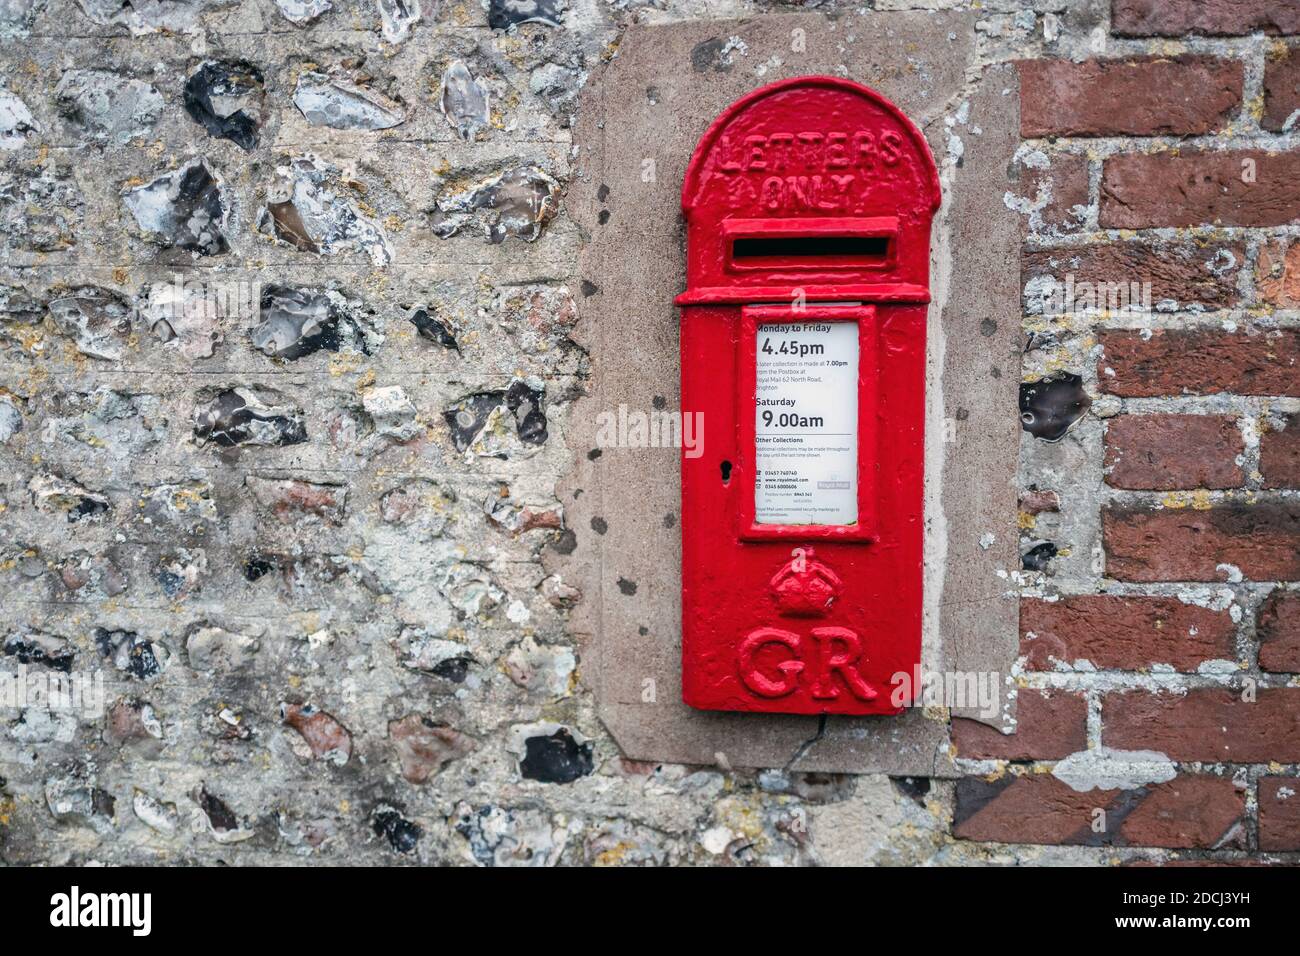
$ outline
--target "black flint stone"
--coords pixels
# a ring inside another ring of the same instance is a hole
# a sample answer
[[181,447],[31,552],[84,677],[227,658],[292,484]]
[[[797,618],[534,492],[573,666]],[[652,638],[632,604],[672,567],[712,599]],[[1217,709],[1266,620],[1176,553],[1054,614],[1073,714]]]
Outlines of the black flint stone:
[[38,644],[24,640],[20,635],[14,635],[7,639],[0,650],[6,655],[16,657],[19,663],[40,665],[65,673],[70,672],[74,657],[73,651],[49,653]]
[[254,582],[273,570],[275,566],[267,557],[260,555],[252,555],[245,561],[243,572],[245,579],[250,582]]
[[1057,547],[1052,542],[1042,542],[1031,548],[1022,555],[1022,569],[1029,571],[1043,571],[1047,570],[1049,563],[1058,553]]
[[447,349],[459,352],[459,346],[453,334],[446,324],[431,315],[424,309],[418,309],[412,315],[410,319],[417,329],[421,337],[438,344]]
[[[345,346],[367,355],[371,354],[369,343],[358,319],[340,310],[322,290],[287,286],[267,285],[260,298],[260,316],[263,324],[254,333],[255,346],[259,331],[267,329],[291,329],[297,338],[272,351],[262,350],[276,358],[290,360],[298,359],[320,351],[338,352]],[[315,328],[310,334],[303,334],[303,328]]]
[[205,789],[201,789],[198,795],[198,802],[213,829],[219,832],[228,832],[238,829],[238,822],[236,816],[222,800],[211,794]]
[[1035,437],[1050,442],[1059,441],[1068,431],[1091,407],[1091,399],[1083,388],[1081,376],[1073,373],[1062,373],[1033,382],[1020,384],[1019,405],[1023,429]]
[[177,188],[177,196],[171,201],[166,222],[160,233],[166,245],[207,256],[220,255],[229,251],[229,242],[216,226],[226,218],[221,193],[216,181],[206,166],[201,162],[189,166],[184,170]]
[[514,381],[506,392],[507,407],[516,420],[518,437],[526,443],[538,445],[543,444],[548,438],[547,423],[542,407],[544,395],[542,391],[532,389],[525,381]]
[[415,850],[423,831],[419,825],[404,818],[396,809],[385,806],[376,810],[372,817],[372,826],[376,834],[387,839],[391,847],[399,853],[409,853]]
[[226,116],[218,115],[212,104],[213,96],[230,96],[261,95],[264,77],[257,68],[247,63],[238,61],[226,63],[207,63],[187,79],[183,99],[186,112],[212,136],[229,140],[248,152],[256,147],[259,119],[240,109]]
[[104,514],[110,509],[107,503],[89,498],[82,498],[75,507],[69,510],[67,519],[71,524],[86,518],[92,518]]
[[588,743],[579,745],[566,728],[560,728],[551,735],[530,737],[525,742],[525,755],[520,764],[520,772],[524,778],[550,783],[569,783],[592,772],[593,766],[592,745]]
[[486,424],[491,414],[501,403],[505,393],[497,391],[482,393],[470,396],[443,413],[452,435],[454,443],[458,451],[465,451]]
[[150,640],[140,638],[136,632],[98,628],[92,633],[95,643],[102,656],[106,658],[113,658],[124,645],[129,647],[125,671],[138,679],[145,680],[156,676],[162,671]]
[[488,14],[489,27],[494,30],[503,30],[517,24],[533,22],[559,27],[561,4],[560,0],[490,0]]
[[222,447],[233,447],[249,440],[251,433],[249,426],[255,422],[269,423],[273,428],[277,437],[274,444],[283,446],[305,442],[307,438],[305,424],[301,421],[283,416],[261,415],[247,406],[245,399],[235,390],[229,389],[217,395],[202,412],[194,429],[195,438],[201,441],[211,441]]
[[455,683],[463,683],[468,674],[472,659],[468,657],[454,657],[440,662],[431,669],[432,674]]

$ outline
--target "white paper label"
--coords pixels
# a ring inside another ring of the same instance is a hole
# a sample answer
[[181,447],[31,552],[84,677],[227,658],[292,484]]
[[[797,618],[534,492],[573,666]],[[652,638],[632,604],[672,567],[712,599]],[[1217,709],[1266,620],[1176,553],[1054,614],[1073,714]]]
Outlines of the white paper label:
[[845,525],[857,522],[858,368],[858,323],[849,321],[812,322],[760,324],[757,330],[755,488],[755,520],[759,524],[818,525]]

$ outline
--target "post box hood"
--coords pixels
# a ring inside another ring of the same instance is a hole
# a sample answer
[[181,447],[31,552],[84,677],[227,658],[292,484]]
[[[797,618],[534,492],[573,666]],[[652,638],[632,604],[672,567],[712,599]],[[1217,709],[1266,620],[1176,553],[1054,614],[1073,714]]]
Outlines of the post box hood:
[[942,199],[936,166],[926,140],[914,124],[885,97],[863,85],[836,77],[810,76],[780,81],[751,92],[723,111],[702,137],[687,168],[681,200],[688,227],[687,289],[678,303],[782,301],[798,288],[811,300],[832,290],[878,301],[928,301],[930,220]]

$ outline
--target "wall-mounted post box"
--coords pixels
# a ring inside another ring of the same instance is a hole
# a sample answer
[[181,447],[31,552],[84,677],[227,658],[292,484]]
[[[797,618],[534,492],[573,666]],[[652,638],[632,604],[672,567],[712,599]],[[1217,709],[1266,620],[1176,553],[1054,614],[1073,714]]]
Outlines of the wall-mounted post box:
[[682,409],[703,414],[704,454],[682,457],[682,533],[683,693],[686,703],[702,709],[809,714],[886,714],[900,711],[892,677],[918,667],[921,647],[926,326],[931,220],[941,198],[935,163],[924,137],[895,105],[864,86],[837,78],[806,77],[769,84],[734,103],[707,129],[688,166],[681,198],[687,222],[687,286],[680,296]]

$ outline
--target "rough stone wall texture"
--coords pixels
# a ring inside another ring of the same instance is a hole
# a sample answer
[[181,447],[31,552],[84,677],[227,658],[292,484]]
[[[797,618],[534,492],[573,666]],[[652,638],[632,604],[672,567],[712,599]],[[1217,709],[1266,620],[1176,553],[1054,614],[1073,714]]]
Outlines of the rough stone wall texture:
[[[595,716],[565,616],[582,595],[543,570],[541,556],[597,529],[568,527],[555,488],[571,466],[565,416],[589,375],[585,357],[567,335],[582,307],[578,231],[563,209],[577,91],[629,23],[756,16],[781,7],[742,2],[199,0],[117,4],[94,0],[7,0],[0,9],[0,231],[5,245],[0,288],[0,671],[104,676],[105,715],[52,710],[37,699],[0,711],[0,859],[7,863],[906,863],[1295,859],[1299,850],[1300,478],[1294,434],[1300,427],[1300,182],[1295,134],[1300,7],[1291,0],[984,0],[976,37],[983,63],[1018,62],[1025,87],[1019,194],[1006,197],[1025,217],[1022,672],[1017,733],[956,721],[957,781],[643,765],[623,759]],[[868,29],[874,10],[967,8],[968,3],[879,0],[816,6]],[[1129,282],[1150,283],[1150,315],[1116,307]],[[1076,301],[1060,310],[1049,294],[1070,276]]]

